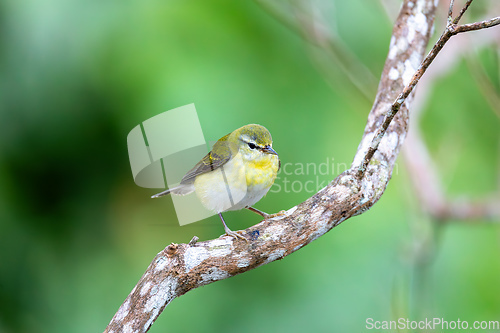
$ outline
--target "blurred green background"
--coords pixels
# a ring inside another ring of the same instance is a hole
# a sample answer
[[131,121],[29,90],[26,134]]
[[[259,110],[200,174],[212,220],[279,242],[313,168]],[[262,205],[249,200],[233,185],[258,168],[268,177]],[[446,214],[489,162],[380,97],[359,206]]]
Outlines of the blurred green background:
[[[379,77],[387,51],[393,18],[378,1],[284,2],[273,7],[259,2],[150,0],[143,1],[3,0],[0,9],[0,332],[102,332],[155,255],[170,243],[188,242],[195,234],[202,240],[218,237],[224,232],[218,217],[181,227],[177,223],[171,199],[151,200],[150,196],[158,191],[136,187],[131,175],[126,144],[127,133],[140,122],[167,110],[195,102],[206,140],[215,140],[246,123],[260,123],[272,132],[275,146],[283,163],[322,163],[333,160],[336,167],[327,174],[280,174],[276,187],[255,207],[271,213],[292,207],[314,194],[300,187],[307,181],[326,182],[350,165],[360,139],[376,88],[359,92],[326,51],[305,41],[284,19],[293,8],[323,15],[326,30],[335,32],[375,77]],[[389,320],[421,314],[452,320],[500,320],[500,235],[497,223],[452,223],[438,225],[421,211],[401,157],[384,196],[369,212],[348,221],[290,257],[229,279],[199,288],[173,301],[153,326],[150,332],[256,332],[352,332],[365,330],[365,319]],[[454,68],[436,82],[422,116],[422,130],[450,196],[466,195],[480,199],[498,188],[500,121],[476,81],[470,58],[488,75],[497,94],[499,89],[498,46],[488,44],[466,56],[457,53]],[[245,228],[260,221],[254,213],[242,211],[226,213],[226,220],[233,230]],[[486,4],[474,4],[477,17],[486,13]],[[397,1],[387,4],[397,12]]]

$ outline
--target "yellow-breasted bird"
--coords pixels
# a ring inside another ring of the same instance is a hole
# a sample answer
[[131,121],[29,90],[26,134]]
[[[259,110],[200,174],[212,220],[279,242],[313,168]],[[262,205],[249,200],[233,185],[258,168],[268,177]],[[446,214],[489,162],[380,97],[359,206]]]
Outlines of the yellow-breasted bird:
[[270,133],[265,127],[255,124],[249,124],[237,129],[218,140],[208,154],[189,171],[185,175],[178,186],[152,196],[153,199],[171,193],[175,195],[186,195],[195,191],[204,207],[219,214],[227,235],[247,240],[244,236],[230,230],[227,226],[222,216],[222,212],[232,210],[238,210],[246,208],[262,216],[266,219],[282,213],[270,215],[252,207],[257,202],[266,194],[275,181],[280,165],[280,161],[277,153],[272,147],[272,138]]

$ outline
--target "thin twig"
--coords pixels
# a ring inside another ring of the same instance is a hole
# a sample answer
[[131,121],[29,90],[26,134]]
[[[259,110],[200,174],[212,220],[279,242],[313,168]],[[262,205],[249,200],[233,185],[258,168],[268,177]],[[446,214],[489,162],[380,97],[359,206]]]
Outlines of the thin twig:
[[460,33],[478,30],[495,26],[500,24],[500,17],[494,17],[496,18],[492,18],[492,19],[474,23],[466,24],[458,26],[453,26],[451,27],[455,30],[454,31],[453,35]]
[[453,24],[458,24],[463,15],[466,11],[472,2],[474,0],[468,0],[464,6],[461,10],[458,16],[453,20]]
[[[386,114],[382,125],[378,128],[366,153],[363,159],[363,161],[358,168],[357,174],[357,178],[361,179],[364,177],[367,167],[378,148],[383,137],[395,115],[396,115],[407,98],[413,90],[422,76],[449,39],[456,34],[460,33],[488,28],[500,24],[500,16],[492,19],[474,23],[461,25],[452,24],[447,26],[443,33],[432,49],[422,62],[410,81],[393,103],[390,110]],[[453,22],[458,21],[473,0],[469,0],[462,9],[458,17]]]
[[453,12],[454,0],[450,0],[450,3],[448,12],[447,25],[452,24],[453,16]]

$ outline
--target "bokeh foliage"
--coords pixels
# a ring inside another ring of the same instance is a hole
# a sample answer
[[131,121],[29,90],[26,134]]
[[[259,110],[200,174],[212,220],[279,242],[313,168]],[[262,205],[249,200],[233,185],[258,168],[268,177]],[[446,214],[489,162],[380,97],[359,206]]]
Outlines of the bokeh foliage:
[[[206,140],[214,140],[247,123],[259,123],[271,130],[282,163],[291,163],[288,170],[298,171],[298,164],[334,162],[327,174],[281,174],[275,189],[256,206],[270,213],[291,207],[313,194],[302,187],[308,180],[319,184],[332,179],[351,163],[371,106],[328,58],[254,2],[151,0],[104,1],[6,0],[0,3],[0,332],[97,332],[103,330],[156,253],[172,242],[188,242],[194,234],[203,240],[217,237],[224,231],[217,217],[180,228],[170,199],[150,200],[155,191],[135,186],[128,163],[126,136],[133,127],[158,113],[195,102]],[[434,317],[469,320],[499,320],[500,304],[499,229],[497,225],[452,223],[437,228],[420,212],[401,158],[385,195],[369,212],[350,220],[307,247],[282,260],[233,278],[197,289],[174,301],[153,325],[151,332],[177,331],[278,332],[349,332],[364,330],[366,317],[388,320],[413,313],[416,275],[425,275],[424,291],[433,297],[424,305]],[[465,60],[460,60],[451,74],[439,80],[423,115],[422,128],[450,195],[468,194],[480,198],[495,189],[499,167],[500,122],[478,87]],[[378,77],[384,63],[392,24],[377,1],[333,1],[322,13],[364,64]],[[423,269],[414,262],[416,228],[440,229],[429,260]],[[232,229],[242,229],[259,221],[256,215],[245,211],[227,213],[226,220]],[[498,80],[498,47],[478,51],[480,64]]]

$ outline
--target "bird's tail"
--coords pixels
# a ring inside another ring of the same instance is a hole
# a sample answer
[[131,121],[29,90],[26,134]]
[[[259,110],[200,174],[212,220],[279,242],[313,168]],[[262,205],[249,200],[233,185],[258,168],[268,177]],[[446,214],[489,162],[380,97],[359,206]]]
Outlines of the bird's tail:
[[172,190],[168,189],[164,191],[156,194],[150,197],[152,198],[156,198],[167,195],[171,193],[171,191]]
[[171,193],[177,195],[183,196],[192,193],[194,190],[194,185],[192,184],[180,184],[180,185],[156,194],[151,197],[152,198],[156,198],[161,197],[167,195]]

